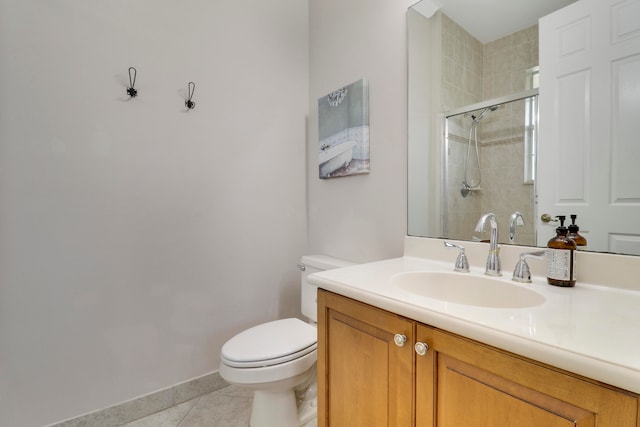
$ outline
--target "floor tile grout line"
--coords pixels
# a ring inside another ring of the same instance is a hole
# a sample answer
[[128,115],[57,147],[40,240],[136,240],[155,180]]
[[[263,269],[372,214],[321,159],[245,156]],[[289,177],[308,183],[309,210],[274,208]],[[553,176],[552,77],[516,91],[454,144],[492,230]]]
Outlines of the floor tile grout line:
[[203,397],[201,396],[197,398],[196,398],[194,403],[184,415],[176,425],[175,427],[180,427],[180,426],[185,419],[189,414],[196,406],[199,402],[199,400]]

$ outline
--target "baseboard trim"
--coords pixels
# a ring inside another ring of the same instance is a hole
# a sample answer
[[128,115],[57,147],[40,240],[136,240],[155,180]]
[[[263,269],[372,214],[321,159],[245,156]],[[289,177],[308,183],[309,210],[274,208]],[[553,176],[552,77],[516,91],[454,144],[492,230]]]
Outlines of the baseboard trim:
[[216,371],[133,399],[97,411],[45,426],[49,427],[116,427],[155,413],[211,392],[224,388],[228,385]]

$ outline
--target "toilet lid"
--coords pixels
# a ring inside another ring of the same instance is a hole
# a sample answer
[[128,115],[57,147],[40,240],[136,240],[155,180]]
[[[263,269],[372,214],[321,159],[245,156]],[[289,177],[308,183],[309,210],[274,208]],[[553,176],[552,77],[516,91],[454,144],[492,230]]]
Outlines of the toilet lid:
[[314,351],[317,347],[317,329],[297,318],[288,318],[262,324],[243,331],[226,342],[222,348],[221,355],[224,363],[229,366],[238,367],[250,367],[269,366],[286,362],[297,358]]

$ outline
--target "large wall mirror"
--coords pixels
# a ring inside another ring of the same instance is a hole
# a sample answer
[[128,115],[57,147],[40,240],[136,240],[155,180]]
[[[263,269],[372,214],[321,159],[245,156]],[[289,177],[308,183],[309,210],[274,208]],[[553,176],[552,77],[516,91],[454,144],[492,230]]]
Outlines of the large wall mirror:
[[[542,189],[537,175],[549,172],[550,166],[538,160],[538,109],[545,107],[538,100],[539,84],[545,84],[539,77],[539,33],[538,19],[570,4],[576,0],[534,2],[509,0],[468,2],[463,0],[423,0],[410,8],[407,15],[408,34],[409,106],[408,137],[408,234],[414,236],[449,238],[461,240],[483,240],[488,237],[474,231],[476,223],[483,213],[492,212],[498,216],[500,243],[541,246],[556,233],[555,215],[578,213],[577,221],[586,237],[598,234],[598,227],[607,227],[607,221],[594,221],[598,215],[592,207],[581,209],[578,202],[576,212],[550,212],[551,222],[543,221],[538,200]],[[599,243],[588,250],[637,254],[637,244],[613,246]],[[640,220],[635,218],[635,229],[625,237],[640,240]]]

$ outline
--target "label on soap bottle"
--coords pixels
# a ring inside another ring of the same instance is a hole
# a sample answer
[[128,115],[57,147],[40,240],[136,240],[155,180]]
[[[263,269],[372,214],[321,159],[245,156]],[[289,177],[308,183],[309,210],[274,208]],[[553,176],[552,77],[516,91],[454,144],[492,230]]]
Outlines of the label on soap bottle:
[[547,277],[551,279],[566,281],[575,281],[576,277],[574,265],[575,265],[575,250],[559,249],[554,249],[550,248],[546,250]]

